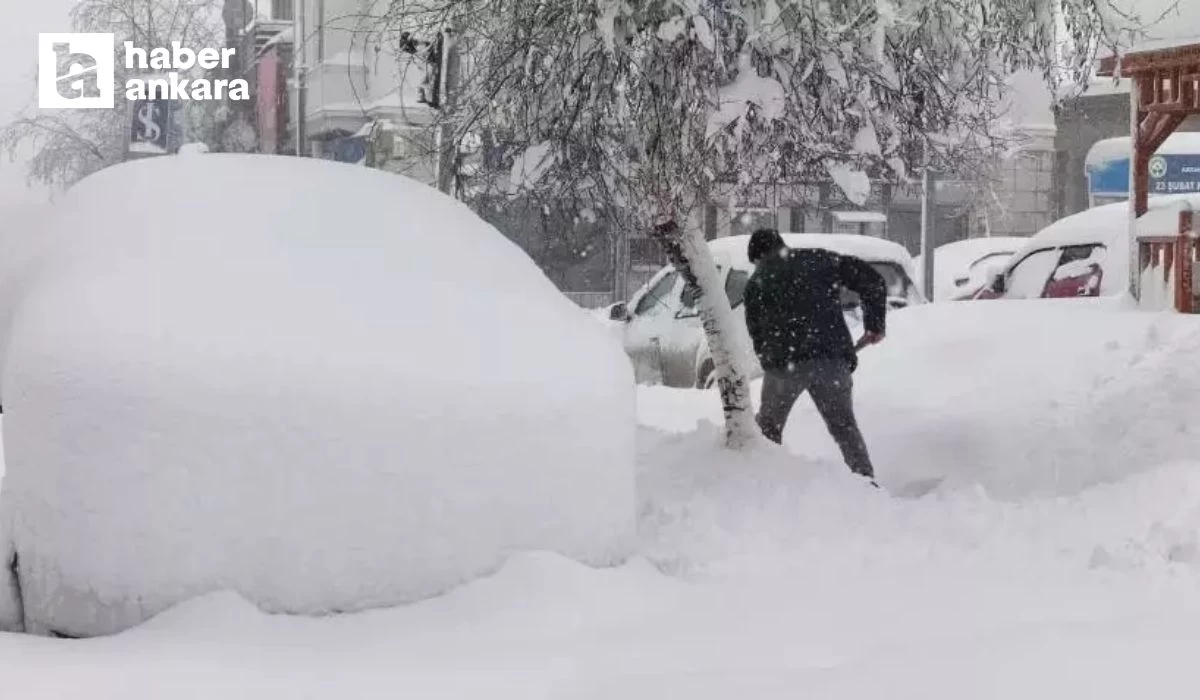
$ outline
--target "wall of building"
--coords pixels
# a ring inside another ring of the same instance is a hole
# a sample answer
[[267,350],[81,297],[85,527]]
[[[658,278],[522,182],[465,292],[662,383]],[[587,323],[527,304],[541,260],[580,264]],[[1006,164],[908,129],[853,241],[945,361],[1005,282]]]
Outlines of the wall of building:
[[[1055,146],[1059,160],[1057,198],[1059,216],[1064,216],[1088,209],[1088,183],[1085,171],[1087,153],[1095,143],[1104,139],[1130,135],[1130,100],[1127,92],[1110,92],[1106,94],[1087,94],[1064,103],[1057,114],[1058,127]],[[1191,117],[1180,126],[1179,131],[1200,131],[1200,118]]]
[[1000,164],[998,179],[989,191],[983,192],[972,214],[974,234],[979,235],[1004,236],[1031,236],[1059,218],[1059,205],[1056,190],[1057,154],[1050,148],[1031,148],[1023,151]]

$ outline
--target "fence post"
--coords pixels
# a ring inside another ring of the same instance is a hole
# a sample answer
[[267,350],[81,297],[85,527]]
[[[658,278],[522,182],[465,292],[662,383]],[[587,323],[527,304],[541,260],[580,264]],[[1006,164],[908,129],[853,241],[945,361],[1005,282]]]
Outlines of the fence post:
[[1192,239],[1193,221],[1193,212],[1189,204],[1185,203],[1179,215],[1179,227],[1175,253],[1177,268],[1177,284],[1175,292],[1175,306],[1177,311],[1181,313],[1193,313],[1193,289],[1194,243]]

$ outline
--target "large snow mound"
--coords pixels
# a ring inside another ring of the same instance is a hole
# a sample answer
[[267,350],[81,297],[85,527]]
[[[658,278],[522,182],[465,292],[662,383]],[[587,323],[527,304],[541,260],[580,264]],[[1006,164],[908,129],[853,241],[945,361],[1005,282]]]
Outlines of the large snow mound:
[[[1200,430],[1189,417],[1200,413],[1200,369],[1193,360],[1200,351],[1200,318],[1172,313],[1156,314],[1126,309],[1117,299],[1009,301],[926,305],[889,314],[889,336],[883,344],[864,350],[855,377],[855,406],[881,482],[892,489],[926,479],[944,478],[943,488],[980,488],[1000,498],[1068,494],[1200,454]],[[659,388],[639,389],[641,411],[663,429],[690,430],[701,420],[719,421],[719,401],[692,401],[692,393]],[[840,465],[840,455],[808,398],[799,400],[784,435],[785,444],[801,455]]]
[[617,344],[555,289],[520,250],[458,203],[402,176],[325,162],[256,156],[209,155],[202,158],[163,158],[112,167],[68,192],[49,227],[54,241],[17,309],[5,370],[5,507],[12,520],[28,629],[88,636],[118,631],[191,596],[231,588],[267,611],[316,614],[398,604],[431,596],[496,567],[514,550],[552,550],[591,564],[608,564],[626,555],[634,528],[634,395],[630,366]]

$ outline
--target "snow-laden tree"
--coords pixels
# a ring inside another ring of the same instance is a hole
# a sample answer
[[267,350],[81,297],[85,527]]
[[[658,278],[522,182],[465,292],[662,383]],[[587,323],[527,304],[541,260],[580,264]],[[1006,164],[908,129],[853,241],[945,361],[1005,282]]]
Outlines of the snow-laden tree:
[[695,215],[723,181],[745,188],[757,182],[820,178],[834,181],[851,201],[864,202],[872,179],[905,180],[918,166],[958,169],[992,160],[1007,144],[1001,105],[1006,77],[1019,68],[1039,70],[1059,94],[1089,73],[1096,51],[1121,41],[1134,23],[1100,0],[392,0],[389,17],[393,30],[418,32],[453,26],[465,56],[462,73],[443,116],[459,140],[482,133],[506,148],[515,186],[593,203],[623,225],[651,231],[685,279],[701,291],[700,310],[725,409],[727,445],[740,446],[754,438],[748,375],[736,347],[741,340]]
[[[54,186],[67,186],[122,159],[129,125],[124,86],[129,74],[125,67],[123,42],[128,41],[145,48],[169,47],[171,41],[179,41],[186,47],[196,48],[225,46],[226,36],[222,13],[223,0],[78,0],[71,13],[73,31],[87,33],[111,33],[115,35],[116,104],[113,110],[31,111],[0,128],[0,148],[14,158],[28,156],[28,176],[31,181]],[[221,150],[243,150],[244,125],[238,123],[226,105],[214,101],[190,103],[176,123],[179,141],[202,141]]]

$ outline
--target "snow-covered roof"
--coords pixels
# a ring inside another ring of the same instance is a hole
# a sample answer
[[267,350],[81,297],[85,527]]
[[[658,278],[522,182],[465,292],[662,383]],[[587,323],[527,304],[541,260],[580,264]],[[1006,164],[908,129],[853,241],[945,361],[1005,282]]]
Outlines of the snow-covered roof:
[[1053,97],[1042,75],[1032,70],[1022,70],[1008,77],[1005,104],[1007,115],[1015,125],[1027,131],[1042,130],[1052,134],[1055,130],[1055,119],[1051,108]]
[[[856,234],[807,233],[782,233],[785,243],[792,248],[820,248],[844,255],[854,256],[869,262],[886,262],[898,264],[911,280],[915,280],[915,269],[912,258],[902,245],[883,239]],[[716,239],[709,243],[710,249],[718,263],[751,270],[754,266],[749,262],[747,251],[750,235],[741,235]]]
[[949,259],[954,257],[972,261],[984,256],[1004,252],[1015,252],[1025,245],[1030,239],[1022,236],[997,236],[966,239],[943,244],[936,249],[936,262],[941,262],[943,258]]
[[[1077,245],[1105,245],[1110,252],[1103,284],[1108,289],[1114,291],[1122,285],[1128,268],[1128,202],[1117,202],[1086,210],[1056,221],[1033,236],[1011,259],[1013,264],[1017,263],[1026,255],[1040,249]],[[1178,215],[1182,208],[1189,205],[1200,210],[1200,192],[1180,195],[1167,195],[1150,198],[1148,212],[1137,219],[1138,236],[1174,236],[1178,230]]]
[[862,211],[833,211],[832,215],[838,222],[847,223],[887,223],[887,215],[880,212]]
[[[943,271],[955,275],[965,275],[975,263],[985,257],[1000,254],[1011,254],[1021,249],[1030,241],[1030,237],[984,237],[954,241],[938,247],[935,252],[935,272],[940,278]],[[922,256],[914,256],[914,264],[920,269]]]
[[[1089,209],[1056,221],[1033,236],[1025,246],[1026,250],[1051,246],[1078,245],[1096,243],[1101,243],[1110,247],[1124,244],[1128,236],[1128,202],[1118,202]],[[1174,235],[1178,227],[1178,215],[1182,207],[1187,204],[1200,210],[1200,193],[1169,195],[1154,197],[1149,200],[1149,211],[1138,219],[1138,235]]]
[[1135,44],[1126,51],[1124,55],[1132,55],[1200,44],[1200,34],[1183,34],[1185,35],[1172,36],[1149,39]]
[[[1002,266],[1012,254],[1024,247],[1029,241],[1029,237],[988,237],[956,241],[939,246],[936,250],[934,269],[934,300],[948,299],[968,287],[975,287],[985,282],[988,273],[996,266]],[[914,261],[918,274],[923,281],[922,256],[915,256]],[[956,281],[967,278],[966,287],[959,287]],[[988,264],[978,264],[986,259]]]
[[[1089,168],[1102,167],[1111,163],[1129,159],[1131,150],[1131,139],[1127,136],[1106,139],[1096,142],[1088,152],[1084,165]],[[1159,155],[1200,155],[1200,132],[1175,132],[1168,137],[1155,153]]]

